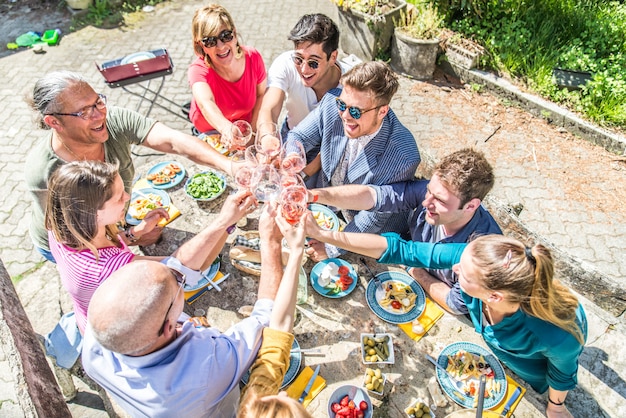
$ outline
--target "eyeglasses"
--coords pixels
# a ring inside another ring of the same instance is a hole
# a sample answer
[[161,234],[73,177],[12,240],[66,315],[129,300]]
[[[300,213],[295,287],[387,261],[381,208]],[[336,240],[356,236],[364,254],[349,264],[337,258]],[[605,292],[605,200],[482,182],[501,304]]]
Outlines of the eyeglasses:
[[89,120],[93,115],[95,109],[102,111],[106,109],[106,104],[107,100],[105,95],[101,94],[98,94],[98,99],[93,105],[84,107],[81,111],[73,113],[59,113],[61,112],[48,113],[45,115],[60,116],[72,116],[79,117],[85,120]]
[[232,41],[234,37],[233,30],[224,30],[216,36],[209,36],[202,38],[201,43],[207,48],[211,48],[216,46],[218,42],[218,38],[222,43],[226,43]]
[[170,268],[169,269],[179,285],[177,292],[169,306],[166,312],[164,320],[162,325],[158,333],[159,338],[164,333],[166,322],[171,309],[175,301],[176,301],[181,290],[185,286],[186,280],[186,276],[182,273],[174,269]]
[[299,67],[305,62],[306,62],[309,67],[314,70],[318,68],[319,66],[319,62],[315,60],[305,60],[301,57],[297,55],[292,55],[292,59],[295,65]]
[[336,104],[339,111],[343,112],[348,109],[350,116],[355,119],[360,119],[363,114],[373,110],[377,109],[382,106],[378,106],[365,110],[361,110],[360,108],[352,106],[348,107],[346,103],[339,98],[336,98]]

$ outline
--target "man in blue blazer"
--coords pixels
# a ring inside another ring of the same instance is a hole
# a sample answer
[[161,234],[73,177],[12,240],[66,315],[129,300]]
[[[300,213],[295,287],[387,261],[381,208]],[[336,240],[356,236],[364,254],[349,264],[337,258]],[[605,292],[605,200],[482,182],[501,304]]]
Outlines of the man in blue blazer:
[[[288,134],[287,141],[294,140],[302,142],[306,151],[308,163],[314,162],[304,170],[313,175],[307,181],[308,186],[317,188],[347,184],[362,184],[383,185],[395,182],[413,179],[421,158],[414,137],[390,109],[389,104],[399,85],[398,78],[388,65],[379,61],[360,63],[341,77],[343,88],[330,90],[322,99],[319,106]],[[407,229],[407,213],[390,213],[344,210],[340,212],[347,223],[344,231],[378,233],[391,231],[398,232]],[[335,247],[312,241],[308,253],[316,261],[341,254],[341,250]],[[319,162],[315,173],[310,172],[319,153]]]

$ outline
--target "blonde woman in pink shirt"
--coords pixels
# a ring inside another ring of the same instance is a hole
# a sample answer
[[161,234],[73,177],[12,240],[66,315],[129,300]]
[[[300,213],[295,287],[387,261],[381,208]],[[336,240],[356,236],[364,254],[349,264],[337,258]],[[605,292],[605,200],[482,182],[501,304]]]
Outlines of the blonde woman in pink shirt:
[[156,209],[147,214],[140,224],[124,231],[118,229],[117,224],[125,217],[127,204],[131,196],[126,192],[116,165],[95,161],[77,161],[60,166],[51,176],[48,182],[48,195],[45,222],[48,232],[51,251],[56,261],[63,285],[72,298],[77,324],[82,334],[85,328],[89,302],[96,289],[110,274],[124,265],[139,259],[162,260],[172,267],[190,276],[208,268],[221,251],[228,235],[227,229],[245,215],[256,202],[249,192],[236,193],[227,198],[219,215],[212,223],[173,253],[171,258],[140,256],[131,253],[127,244],[153,230],[161,219],[169,217],[165,209]]

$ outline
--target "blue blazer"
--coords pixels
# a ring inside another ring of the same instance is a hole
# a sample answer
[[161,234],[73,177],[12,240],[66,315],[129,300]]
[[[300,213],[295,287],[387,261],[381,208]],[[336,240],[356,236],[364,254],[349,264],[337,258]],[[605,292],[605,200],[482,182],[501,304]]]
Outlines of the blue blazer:
[[[413,179],[420,160],[419,152],[414,138],[410,131],[402,125],[391,109],[384,119],[380,131],[368,144],[347,171],[347,184],[364,184],[383,185],[400,181]],[[287,138],[300,141],[304,146],[309,163],[319,153],[321,157],[321,170],[312,186],[320,188],[330,186],[330,179],[340,163],[349,138],[345,134],[342,121],[336,106],[335,98],[341,93],[341,89],[332,89],[322,99],[318,107],[293,129],[289,133]],[[378,233],[392,231],[399,232],[407,229],[407,212],[399,214],[363,211],[351,211],[355,218],[346,226],[345,231]]]

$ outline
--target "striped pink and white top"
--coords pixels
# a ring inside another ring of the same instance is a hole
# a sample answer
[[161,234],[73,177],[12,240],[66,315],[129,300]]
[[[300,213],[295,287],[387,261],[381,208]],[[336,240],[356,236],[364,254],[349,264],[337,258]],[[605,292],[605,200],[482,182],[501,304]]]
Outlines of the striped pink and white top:
[[77,251],[57,241],[49,230],[48,234],[51,251],[57,263],[57,267],[61,277],[62,284],[73,300],[76,323],[83,334],[86,326],[88,305],[93,294],[100,284],[110,276],[116,270],[132,261],[135,255],[121,239],[122,247],[111,246],[99,249],[99,260],[96,261],[94,254],[88,249]]

